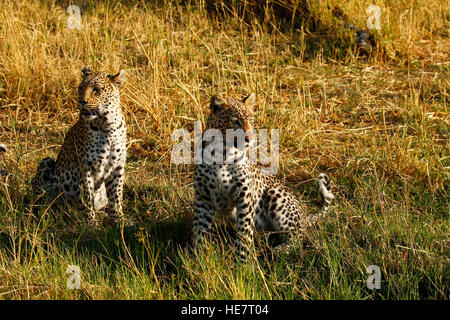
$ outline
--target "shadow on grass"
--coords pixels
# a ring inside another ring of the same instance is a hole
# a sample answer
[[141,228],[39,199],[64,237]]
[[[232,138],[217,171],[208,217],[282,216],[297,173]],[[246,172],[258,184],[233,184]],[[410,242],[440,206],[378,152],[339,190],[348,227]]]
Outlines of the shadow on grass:
[[[318,54],[322,54],[333,59],[343,60],[352,51],[358,55],[371,56],[370,51],[360,49],[355,43],[356,32],[343,26],[351,24],[352,19],[345,15],[339,7],[334,8],[340,14],[333,14],[329,19],[325,19],[309,5],[309,1],[255,1],[251,2],[242,0],[227,1],[221,0],[191,1],[182,0],[178,1],[156,0],[158,1],[147,0],[137,3],[133,1],[107,2],[107,7],[113,13],[123,9],[130,10],[138,9],[144,11],[149,9],[166,13],[171,23],[182,24],[182,20],[178,19],[178,15],[188,13],[193,10],[198,10],[206,15],[218,25],[229,24],[233,18],[239,28],[247,28],[257,23],[272,33],[282,33],[292,44],[292,53],[297,56],[301,56],[307,60],[315,58]],[[91,15],[95,9],[102,1],[93,2],[89,1],[80,1],[76,4],[80,9],[81,15]],[[55,0],[56,5],[67,11],[68,5],[66,0]],[[374,35],[367,31],[371,45],[375,45]],[[43,1],[43,5],[47,5],[47,1]]]
[[[12,199],[12,205],[6,202],[4,197],[0,202],[0,226],[0,250],[13,260],[25,261],[31,257],[36,250],[42,249],[46,252],[71,260],[70,256],[78,261],[85,261],[95,257],[102,261],[102,265],[114,274],[115,270],[120,270],[124,265],[135,268],[138,272],[142,271],[147,272],[153,267],[156,274],[162,275],[175,273],[180,266],[179,252],[187,245],[190,237],[191,227],[189,214],[184,211],[176,212],[177,208],[169,215],[156,217],[143,215],[139,218],[134,211],[134,225],[121,228],[118,224],[101,222],[99,226],[92,226],[87,223],[87,215],[81,211],[68,208],[62,203],[52,203],[46,199],[35,203],[30,195],[25,192],[18,197]],[[156,189],[143,187],[139,189],[137,193],[153,194]],[[124,212],[133,211],[134,199],[130,199],[126,202],[130,205],[124,208]],[[139,211],[146,207],[152,207],[152,204],[139,202]],[[105,220],[104,216],[99,216],[99,221]],[[124,193],[131,193],[127,186]],[[18,246],[22,249],[17,251]]]

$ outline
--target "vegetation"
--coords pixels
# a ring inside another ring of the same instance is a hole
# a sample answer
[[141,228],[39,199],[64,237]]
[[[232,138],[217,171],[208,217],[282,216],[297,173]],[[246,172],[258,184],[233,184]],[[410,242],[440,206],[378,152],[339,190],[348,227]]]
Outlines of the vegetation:
[[[450,52],[448,0],[380,1],[290,0],[248,1],[115,1],[5,0],[0,2],[0,141],[10,148],[1,160],[8,175],[0,184],[0,299],[449,299],[449,116],[448,112]],[[297,250],[285,255],[272,256],[268,237],[258,233],[255,252],[245,265],[233,268],[233,238],[218,225],[212,239],[196,257],[188,252],[193,208],[193,166],[171,164],[172,132],[179,127],[193,132],[193,120],[206,121],[210,96],[217,93],[238,98],[252,92],[257,94],[256,117],[259,128],[280,129],[280,177],[301,196],[312,213],[317,210],[317,194],[312,180],[323,170],[330,175],[336,199],[326,220],[305,236]],[[128,77],[122,91],[122,105],[127,121],[129,138],[125,193],[125,212],[136,224],[125,228],[107,225],[97,230],[88,227],[81,213],[50,205],[37,206],[28,191],[38,162],[45,156],[56,156],[68,129],[77,121],[77,88],[83,66],[112,73],[126,68]],[[337,5],[358,28],[364,28],[370,3],[381,7],[381,29],[371,31],[376,43],[371,52],[361,55],[354,43],[354,35],[332,11]],[[381,290],[368,290],[366,268],[372,264],[381,267]],[[81,288],[75,291],[66,287],[68,265],[81,267]],[[80,6],[82,29],[68,28],[66,8],[72,4]]]

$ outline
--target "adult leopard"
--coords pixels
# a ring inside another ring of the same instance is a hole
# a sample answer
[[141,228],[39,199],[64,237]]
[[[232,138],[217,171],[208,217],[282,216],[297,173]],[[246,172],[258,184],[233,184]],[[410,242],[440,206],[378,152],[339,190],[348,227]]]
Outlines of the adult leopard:
[[80,206],[84,202],[89,211],[91,222],[96,223],[96,212],[108,206],[107,210],[111,218],[117,221],[123,217],[122,202],[127,139],[125,118],[121,110],[119,88],[125,79],[125,70],[113,75],[103,72],[94,72],[88,66],[82,69],[82,80],[78,88],[79,119],[66,135],[57,159],[47,158],[43,159],[38,166],[36,174],[32,182],[33,194],[40,194],[44,191],[47,196],[55,197],[62,193],[62,198],[73,206]]

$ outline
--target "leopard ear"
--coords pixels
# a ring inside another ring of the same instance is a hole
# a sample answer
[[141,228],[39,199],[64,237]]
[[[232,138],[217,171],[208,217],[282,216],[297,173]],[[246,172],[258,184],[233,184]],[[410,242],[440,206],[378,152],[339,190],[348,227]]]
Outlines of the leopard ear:
[[90,66],[87,66],[82,69],[82,73],[83,77],[85,77],[90,74],[92,74],[92,70],[91,70]]
[[252,93],[246,97],[241,101],[245,104],[246,104],[249,109],[253,112],[253,105],[255,104],[256,100],[256,95],[253,93]]
[[253,93],[251,93],[251,94],[244,98],[242,101],[243,102],[246,104],[250,106],[254,104],[256,101],[256,95]]
[[125,70],[121,70],[118,74],[112,76],[110,75],[108,76],[112,83],[116,85],[118,88],[125,80],[125,74],[126,74]]
[[223,109],[225,102],[219,96],[215,95],[211,97],[210,104],[210,108],[212,112],[217,112]]

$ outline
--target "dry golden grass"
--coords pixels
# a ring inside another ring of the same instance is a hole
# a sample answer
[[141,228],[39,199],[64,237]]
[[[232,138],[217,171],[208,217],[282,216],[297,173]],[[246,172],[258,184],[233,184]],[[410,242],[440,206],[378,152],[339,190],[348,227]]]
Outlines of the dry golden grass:
[[[256,119],[260,127],[280,129],[280,176],[308,200],[316,196],[310,179],[325,170],[332,178],[337,201],[327,226],[304,257],[322,256],[324,263],[288,273],[287,278],[306,272],[317,280],[314,269],[333,268],[337,256],[325,256],[326,240],[332,238],[334,247],[353,275],[363,279],[373,253],[383,266],[384,278],[393,280],[390,290],[380,295],[385,298],[448,298],[448,274],[444,275],[441,264],[449,262],[448,246],[449,130],[450,118],[448,112],[450,52],[448,1],[306,1],[316,24],[282,25],[275,9],[267,10],[264,16],[240,16],[241,1],[228,2],[223,15],[211,14],[204,1],[116,2],[17,1],[5,0],[0,3],[0,143],[8,144],[9,150],[4,159],[5,166],[14,176],[2,187],[3,235],[14,243],[21,232],[12,227],[27,210],[23,196],[40,159],[46,156],[56,156],[67,130],[77,119],[76,90],[84,65],[111,73],[126,68],[128,80],[122,91],[122,104],[128,126],[129,142],[125,204],[127,213],[143,223],[153,221],[155,230],[166,222],[173,238],[162,237],[162,241],[185,243],[189,233],[189,220],[192,213],[192,167],[170,164],[171,134],[178,127],[193,131],[193,120],[205,120],[210,96],[217,93],[237,97],[253,92],[257,95]],[[249,288],[234,278],[232,272],[209,256],[199,268],[185,256],[178,257],[176,248],[157,244],[156,249],[170,252],[149,276],[138,267],[132,268],[139,279],[151,278],[153,282],[137,289],[124,278],[100,267],[91,273],[94,286],[85,288],[82,294],[65,291],[65,262],[84,254],[55,250],[41,253],[49,259],[62,259],[59,278],[32,276],[30,282],[46,284],[22,291],[26,267],[19,263],[21,253],[0,254],[0,294],[8,298],[224,298],[343,298],[361,298],[373,295],[363,288],[355,291],[348,286],[337,294],[326,290],[337,278],[330,278],[330,283],[302,280],[290,291],[277,276],[279,270],[256,281],[262,287]],[[363,28],[367,18],[366,9],[371,3],[382,7],[382,29],[375,34],[378,47],[370,57],[359,56],[351,42],[352,37],[332,15],[332,8],[339,4],[354,25]],[[204,277],[205,284],[216,272],[229,280],[189,289],[170,278],[171,271],[187,283],[196,277]],[[82,30],[68,29],[66,9],[69,4],[81,6]],[[403,287],[397,277],[402,271],[412,278],[411,285]],[[293,12],[296,2],[279,0],[272,2]],[[164,263],[184,268],[181,275]],[[129,289],[120,296],[114,290],[115,286]],[[400,266],[413,258],[410,269]],[[421,287],[420,280],[435,275]],[[433,258],[426,261],[420,250]],[[367,231],[372,223],[378,227]]]

